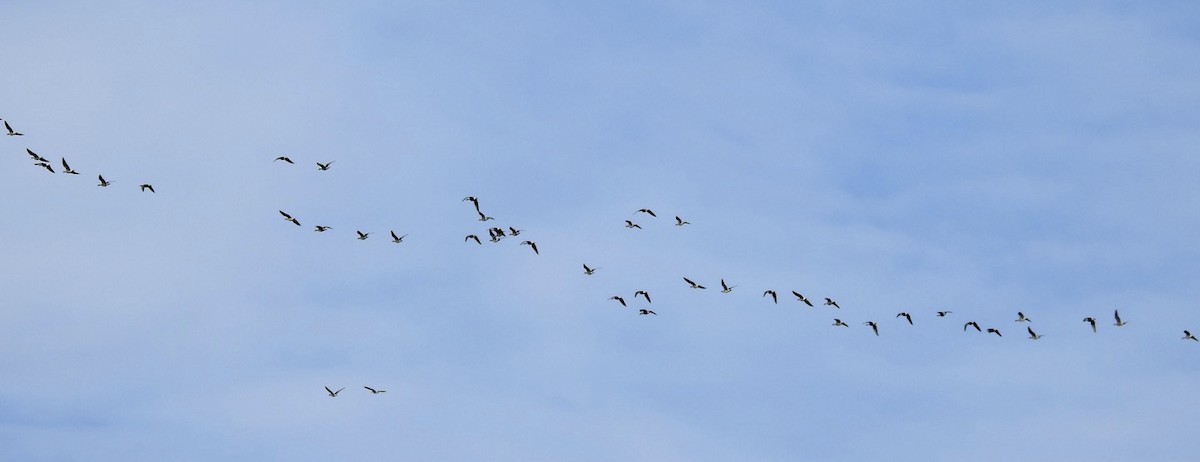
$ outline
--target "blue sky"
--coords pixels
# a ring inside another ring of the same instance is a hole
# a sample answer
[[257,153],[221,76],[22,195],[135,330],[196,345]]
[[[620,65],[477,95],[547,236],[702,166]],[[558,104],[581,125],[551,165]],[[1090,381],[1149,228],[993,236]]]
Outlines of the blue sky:
[[[913,2],[867,5],[820,2],[699,3],[203,2],[16,2],[1,17],[0,115],[26,136],[0,138],[0,247],[4,297],[0,309],[0,460],[333,460],[1193,460],[1200,345],[1181,340],[1183,328],[1200,333],[1197,280],[1200,143],[1200,10],[1188,2]],[[53,175],[29,164],[27,147],[56,163],[64,156],[81,176]],[[837,299],[843,309],[803,307],[788,292]],[[491,223],[523,229],[521,237],[486,243]],[[1002,330],[1003,338],[961,331],[968,319]],[[1015,312],[1027,313],[1043,340],[1028,341]],[[466,195],[474,195],[495,222],[479,223]],[[632,302],[635,290],[649,290],[654,303]],[[526,237],[539,243],[540,256],[516,243]],[[739,286],[727,295],[715,290],[721,278]],[[767,288],[781,293],[778,306],[760,297]],[[408,236],[400,246],[386,241],[391,229]],[[1088,315],[1101,321],[1095,335],[1080,320]],[[283,222],[277,210],[288,210],[304,227]],[[471,232],[485,237],[484,246],[461,241]],[[1130,325],[1111,326],[1115,308]],[[710,287],[690,290],[682,276]],[[323,387],[347,388],[332,400]],[[914,327],[894,317],[911,311]],[[115,183],[96,188],[96,173]],[[880,337],[861,323],[878,321]]]

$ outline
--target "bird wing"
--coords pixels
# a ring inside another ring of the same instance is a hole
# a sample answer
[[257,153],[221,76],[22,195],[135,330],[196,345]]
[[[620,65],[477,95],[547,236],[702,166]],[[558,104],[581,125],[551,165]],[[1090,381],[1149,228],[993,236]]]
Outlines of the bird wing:
[[373,393],[377,393],[379,392],[370,387],[366,386],[363,387]]

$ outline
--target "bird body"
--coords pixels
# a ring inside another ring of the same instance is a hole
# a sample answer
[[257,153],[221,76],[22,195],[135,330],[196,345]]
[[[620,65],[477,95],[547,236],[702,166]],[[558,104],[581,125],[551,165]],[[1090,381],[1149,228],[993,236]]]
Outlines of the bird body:
[[55,173],[55,172],[52,167],[48,162],[39,162],[33,165],[37,166],[42,167],[49,171],[51,173]]
[[529,245],[531,248],[535,253],[536,254],[540,254],[538,250],[535,242],[528,240],[521,242],[520,245]]
[[1126,322],[1122,321],[1117,310],[1114,310],[1115,326],[1119,327],[1123,326],[1127,324]]
[[475,241],[479,244],[481,245],[481,242],[478,236],[473,234],[469,234],[471,235],[467,235],[464,239],[464,241],[468,241],[473,239]]
[[833,326],[850,327],[846,323],[839,319],[835,318]]
[[338,393],[340,393],[343,389],[344,391],[344,387],[336,391],[331,390],[330,388],[326,386],[325,388],[330,397],[336,397]]
[[26,150],[27,152],[35,162],[44,162],[48,163],[49,161],[27,148]]
[[279,213],[284,217],[285,221],[289,221],[298,226],[301,226],[301,223],[296,219],[287,213],[279,209]]
[[770,295],[770,296],[775,304],[777,304],[777,295],[775,291],[769,289],[765,291],[764,290],[763,297]]
[[333,228],[329,226],[317,225],[316,224],[314,231],[317,232],[324,232],[329,230]]
[[1034,332],[1031,327],[1027,327],[1027,331],[1030,335],[1029,338],[1033,340],[1037,340],[1041,338],[1042,338],[1042,336]]
[[685,277],[683,279],[691,288],[696,289],[705,289],[707,288],[702,285],[700,285]]
[[623,306],[628,306],[622,296],[613,296],[608,299],[617,301]]
[[599,269],[600,268],[593,268],[589,267],[585,262],[583,265],[585,275],[593,275],[595,271]]
[[73,174],[78,175],[79,173],[70,168],[70,167],[65,159],[65,157],[59,159],[61,159],[61,166],[62,164],[64,170],[63,171],[64,174]]
[[864,322],[864,325],[870,326],[876,336],[879,336],[878,329],[878,327],[876,323],[872,321],[866,321],[868,322]]
[[275,158],[273,162],[278,161],[283,161],[289,164],[294,164],[294,162],[289,158],[285,156],[280,156],[276,158]]
[[636,213],[640,212],[641,213],[645,213],[653,217],[657,217],[657,215],[651,210],[647,208],[641,208],[643,209],[639,209]]
[[1183,331],[1185,335],[1182,339],[1187,340],[1191,340],[1200,342],[1200,340],[1189,331],[1185,330]]
[[408,235],[399,236],[393,231],[395,230],[390,230],[390,234],[392,238],[392,242],[398,244],[402,242],[402,240]]
[[828,297],[825,297],[825,301],[824,305],[833,306],[836,308],[840,309],[840,307],[837,303],[837,302]]
[[814,306],[811,301],[801,294],[796,291],[791,291],[791,292],[797,299],[799,301],[804,303],[810,307]]
[[913,324],[910,313],[906,312],[901,312],[896,315],[896,317],[904,317],[910,325],[914,325]]
[[951,311],[938,311],[937,314],[938,317],[944,317],[949,314],[953,312]]
[[676,221],[675,226],[684,226],[682,225],[690,224],[690,222],[686,221],[685,221],[678,216],[676,216],[675,219]]
[[330,167],[334,161],[330,161],[330,162],[324,164],[319,162],[316,163],[319,171],[324,171],[329,170]]
[[651,310],[647,309],[639,309],[639,315],[657,315],[657,313]]
[[365,386],[364,387],[365,389],[369,391],[373,394],[385,393],[387,391],[385,390],[378,390],[371,387]]
[[965,322],[963,329],[965,331],[966,331],[968,327],[974,327],[978,332],[982,332],[982,331],[978,323],[974,321],[970,321],[966,323]]
[[1092,317],[1087,317],[1083,319],[1083,322],[1085,322],[1089,323],[1094,333],[1096,333],[1096,320]]
[[736,285],[732,286],[727,285],[725,281],[721,278],[722,293],[729,293],[733,290],[732,289],[736,287]]
[[648,303],[652,303],[649,295],[647,291],[641,290],[637,290],[634,294],[635,299],[638,295],[644,296],[643,297]]
[[1017,322],[1031,322],[1031,319],[1026,317],[1023,312],[1018,312],[1018,318],[1014,321]]
[[998,329],[994,328],[988,328],[987,331],[989,333],[993,333],[997,335],[998,336],[1002,337],[1002,335]]
[[151,193],[155,193],[154,187],[150,184],[143,184],[139,185],[139,187],[142,192],[144,192],[148,189]]
[[4,121],[4,125],[8,136],[23,136],[23,134],[18,132],[15,132],[8,122],[9,121]]
[[366,240],[369,236],[370,233],[365,233],[361,231],[357,230],[356,231],[358,240]]
[[112,184],[111,183],[111,182],[105,180],[103,176],[102,175],[98,175],[98,179],[99,181],[98,186],[101,187],[106,187]]
[[634,228],[641,229],[640,225],[639,225],[635,223],[630,220],[625,220],[626,225],[624,225],[628,228]]

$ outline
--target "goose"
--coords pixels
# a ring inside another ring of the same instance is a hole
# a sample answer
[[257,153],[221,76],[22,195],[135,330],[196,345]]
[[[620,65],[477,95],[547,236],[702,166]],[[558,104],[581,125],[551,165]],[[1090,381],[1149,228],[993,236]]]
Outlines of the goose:
[[49,161],[27,148],[26,150],[27,152],[35,162],[44,162],[48,163]]
[[904,317],[910,325],[913,325],[912,318],[911,320],[911,315],[907,312],[901,312],[896,315],[896,317]]
[[589,267],[585,262],[583,265],[585,275],[593,275],[595,271],[599,269],[600,268],[593,268]]
[[791,292],[797,299],[797,300],[806,304],[810,307],[814,306],[811,301],[801,294],[796,291],[791,291]]
[[477,212],[480,212],[478,199],[474,196],[468,196],[461,200],[464,201],[468,201],[472,202]]
[[316,224],[314,231],[317,232],[324,232],[329,230],[333,228],[329,226],[317,225]]
[[679,216],[676,216],[675,219],[676,221],[675,226],[682,226],[688,224],[690,224],[690,222],[682,220]]
[[1033,331],[1031,327],[1027,327],[1027,332],[1030,334],[1029,339],[1036,340],[1037,340],[1043,337],[1042,336],[1037,334]]
[[144,192],[148,190],[152,193],[156,193],[153,186],[150,184],[143,184],[139,185],[139,187],[142,192]]
[[319,162],[316,163],[319,171],[324,171],[329,170],[330,167],[334,161],[332,161],[323,164]]
[[651,210],[647,208],[643,208],[634,213],[645,213],[653,217],[657,217],[657,215]]
[[988,328],[987,331],[989,333],[995,333],[997,336],[1002,337],[1002,335],[998,329],[994,328]]
[[777,295],[775,291],[769,289],[765,291],[764,290],[763,297],[770,295],[773,300],[774,303],[777,304]]
[[864,322],[864,325],[870,326],[876,336],[879,336],[877,324],[875,322],[871,321],[866,321],[868,322]]
[[1127,323],[1122,321],[1117,310],[1114,310],[1114,315],[1115,321],[1114,325],[1120,327],[1126,325]]
[[356,231],[358,240],[366,240],[368,237],[370,233],[365,233],[361,231],[357,230]]
[[657,313],[651,310],[647,309],[639,309],[639,315],[657,315]]
[[625,220],[626,225],[625,226],[625,227],[630,228],[634,228],[641,229],[641,226],[635,223],[630,220]]
[[18,132],[15,132],[10,125],[6,119],[4,122],[5,129],[7,130],[7,135],[10,136],[23,136],[23,134]]
[[614,295],[608,299],[618,301],[621,305],[627,307],[627,305],[623,297]]
[[825,301],[824,305],[830,305],[835,307],[836,308],[840,309],[840,307],[837,303],[837,302],[828,297],[825,297]]
[[1191,340],[1200,342],[1200,339],[1197,339],[1190,331],[1186,330],[1183,331],[1185,335],[1182,339],[1186,340],[1190,339]]
[[641,290],[635,292],[634,296],[635,298],[639,295],[643,296],[646,300],[648,303],[652,303],[649,295],[647,291]]
[[937,314],[938,317],[944,317],[947,315],[952,313],[952,311],[938,311]]
[[390,234],[392,238],[392,242],[398,244],[402,242],[402,240],[408,235],[399,236],[393,231],[395,230],[390,230]]
[[1094,333],[1096,333],[1096,320],[1092,317],[1087,317],[1083,319],[1083,322],[1085,322],[1089,323]]
[[685,277],[683,279],[691,288],[696,289],[705,289],[707,288],[701,285],[700,285]]
[[102,175],[98,175],[99,182],[98,185],[100,187],[106,187],[112,184],[111,183],[111,182],[105,180]]
[[477,211],[477,212],[479,216],[479,221],[484,222],[492,220],[494,220],[494,218],[489,216],[486,216],[483,212]]
[[510,233],[508,233],[512,236],[517,236],[523,231],[510,226],[509,229]]
[[963,329],[965,331],[966,331],[968,327],[974,327],[978,332],[982,332],[982,331],[978,323],[974,321],[970,321],[966,323],[965,322]]
[[294,162],[289,158],[285,156],[279,156],[273,160],[273,162],[278,161],[283,161],[289,164],[294,164]]
[[480,241],[479,237],[473,234],[469,234],[471,235],[467,235],[464,239],[464,241],[472,240],[472,239],[476,241],[477,243],[481,245],[481,241]]
[[833,326],[850,327],[846,323],[839,319],[835,318],[834,321],[835,321],[833,325]]
[[387,391],[385,390],[377,390],[371,387],[365,386],[363,387],[373,394],[385,393]]
[[62,158],[61,159],[61,164],[63,167],[63,173],[68,174],[73,174],[78,175],[79,173],[70,168],[67,162],[64,157]]
[[326,386],[325,388],[330,397],[336,397],[338,393],[340,393],[343,389],[344,391],[344,387],[336,391],[331,390],[330,388]]
[[37,166],[42,167],[46,169],[51,173],[55,173],[55,172],[50,164],[46,162],[40,162],[33,165]]
[[521,241],[520,245],[529,245],[531,248],[535,253],[536,254],[540,254],[538,251],[536,244],[533,241],[527,240],[522,242]]
[[732,286],[727,285],[723,279],[721,279],[722,293],[729,293],[733,290],[732,289],[736,287],[736,285]]
[[1018,311],[1018,318],[1014,321],[1017,322],[1031,322],[1031,319],[1026,317],[1023,312]]
[[284,217],[285,221],[289,221],[298,226],[302,225],[299,221],[287,213],[279,209],[279,213]]

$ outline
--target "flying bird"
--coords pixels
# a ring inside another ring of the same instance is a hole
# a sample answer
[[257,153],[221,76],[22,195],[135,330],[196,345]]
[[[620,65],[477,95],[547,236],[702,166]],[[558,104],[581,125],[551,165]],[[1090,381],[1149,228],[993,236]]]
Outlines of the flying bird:
[[49,161],[27,148],[26,150],[27,152],[35,162],[44,162],[48,163]]
[[944,317],[948,314],[950,314],[953,312],[951,311],[938,311],[937,314],[938,317]]
[[777,295],[775,291],[769,289],[765,291],[764,290],[763,297],[770,295],[774,302],[775,303],[777,304]]
[[707,288],[701,285],[700,285],[685,277],[683,279],[691,288],[696,289],[705,289]]
[[1089,323],[1094,333],[1096,332],[1096,320],[1092,317],[1087,317],[1083,319],[1083,322],[1085,322]]
[[988,328],[987,331],[989,333],[995,333],[997,336],[1002,337],[1002,335],[998,329],[992,328]]
[[643,296],[646,300],[648,303],[652,303],[650,298],[648,292],[643,290],[639,290],[635,292],[634,296],[635,298],[639,295]]
[[911,315],[907,312],[901,312],[896,315],[896,317],[904,317],[910,325],[913,325],[912,318],[911,320]]
[[343,389],[344,391],[344,387],[336,391],[332,391],[329,387],[326,386],[325,388],[330,397],[336,397],[338,393],[340,393]]
[[840,309],[840,307],[837,303],[837,302],[828,297],[825,297],[825,301],[824,305],[831,305],[835,307],[836,308]]
[[98,175],[99,182],[98,185],[100,187],[106,187],[112,184],[111,183],[111,182],[105,180],[102,175]]
[[1033,340],[1037,340],[1041,338],[1042,338],[1042,336],[1037,334],[1033,331],[1031,327],[1027,327],[1027,331],[1030,335],[1029,338]]
[[333,228],[329,226],[317,225],[316,224],[314,231],[317,232],[324,232]]
[[324,164],[319,162],[316,163],[319,171],[324,171],[329,170],[330,167],[334,161],[330,161],[330,162]]
[[623,297],[614,295],[608,299],[617,301],[623,306],[627,306],[626,302],[624,301]]
[[49,163],[45,162],[40,162],[33,165],[37,166],[42,167],[46,169],[51,173],[55,173],[52,167]]
[[866,321],[868,322],[864,322],[864,325],[870,326],[876,336],[879,336],[877,324],[875,322],[871,321]]
[[625,227],[630,228],[634,228],[641,229],[640,225],[634,223],[630,220],[625,220],[626,225],[625,226]]
[[651,310],[647,309],[639,309],[639,315],[657,315],[657,313]]
[[65,162],[65,157],[61,158],[61,164],[63,167],[63,173],[68,174],[74,174],[78,175],[79,173],[70,168],[67,162],[66,160]]
[[850,327],[846,323],[839,319],[835,318],[833,326],[835,326]]
[[387,391],[385,390],[377,390],[373,388],[366,386],[363,387],[368,390],[373,394],[385,393]]
[[302,225],[299,221],[287,213],[279,209],[279,213],[284,217],[285,221],[289,221],[298,226]]
[[732,289],[736,287],[736,285],[732,286],[727,285],[723,279],[721,279],[722,293],[728,293],[732,291]]
[[294,164],[294,162],[289,158],[285,156],[280,156],[276,158],[275,158],[273,162],[278,161],[284,161],[289,164]]
[[479,237],[473,234],[469,234],[471,235],[467,235],[464,239],[464,241],[472,240],[472,239],[476,241],[477,243],[481,245],[481,241],[480,241]]
[[690,222],[682,220],[679,216],[676,216],[675,219],[676,221],[675,226],[682,226],[688,224],[690,224]]
[[358,235],[357,239],[360,240],[366,240],[368,237],[370,233],[365,233],[361,231],[357,230],[356,231],[357,235]]
[[1018,311],[1018,318],[1014,321],[1017,322],[1031,322],[1031,319],[1026,317],[1023,312]]
[[585,275],[593,275],[595,271],[600,268],[593,268],[589,267],[585,262],[583,265]]
[[1114,315],[1115,321],[1114,325],[1120,327],[1126,325],[1127,323],[1122,321],[1117,310],[1114,310]]
[[657,217],[657,216],[652,210],[645,208],[640,209],[634,213],[642,212],[640,213],[645,213],[653,217]]
[[1186,340],[1190,339],[1191,340],[1200,342],[1200,339],[1197,339],[1190,331],[1186,330],[1183,331],[1185,335],[1182,339]]
[[468,201],[472,202],[477,212],[480,212],[479,203],[477,198],[473,196],[467,196],[461,201]]
[[811,301],[801,294],[795,291],[791,291],[791,292],[797,299],[797,300],[806,304],[811,307],[813,307],[814,306]]
[[521,230],[515,228],[510,226],[509,229],[511,237],[512,236],[517,236],[520,234]]
[[533,241],[527,240],[522,242],[521,241],[520,245],[529,245],[531,248],[535,253],[536,254],[540,254],[538,251],[536,244]]
[[477,212],[479,216],[479,221],[484,222],[491,220],[494,220],[494,218],[489,216],[486,216],[483,212],[479,211],[477,211]]
[[7,131],[7,135],[10,136],[23,136],[23,134],[21,133],[15,132],[10,125],[7,120],[4,123],[5,128]]
[[398,236],[394,231],[394,230],[390,230],[390,234],[392,238],[392,242],[398,244],[402,242],[402,240],[408,235]]
[[148,190],[152,193],[156,193],[152,185],[150,184],[142,184],[138,186],[143,193],[147,190]]
[[966,331],[968,327],[974,327],[978,332],[982,332],[982,331],[978,323],[974,321],[970,321],[966,323],[965,322],[963,329],[965,331]]

